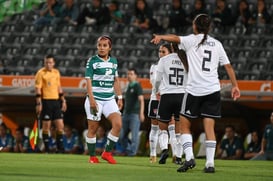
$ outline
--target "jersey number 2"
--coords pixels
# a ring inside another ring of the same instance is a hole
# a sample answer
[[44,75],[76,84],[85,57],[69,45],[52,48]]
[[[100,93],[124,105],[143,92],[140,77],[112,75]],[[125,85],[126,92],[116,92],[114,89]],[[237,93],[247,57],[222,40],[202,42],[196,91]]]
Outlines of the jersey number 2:
[[211,62],[211,51],[205,50],[204,49],[204,53],[209,55],[207,56],[209,57],[204,57],[203,59],[202,66],[202,70],[205,71],[209,72],[211,70],[209,68],[205,67],[205,63],[207,62]]

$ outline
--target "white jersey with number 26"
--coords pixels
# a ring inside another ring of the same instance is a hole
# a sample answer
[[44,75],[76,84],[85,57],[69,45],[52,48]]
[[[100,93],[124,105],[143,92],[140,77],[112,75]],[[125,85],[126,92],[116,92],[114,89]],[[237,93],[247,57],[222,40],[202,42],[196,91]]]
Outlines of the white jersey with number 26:
[[229,64],[230,62],[222,45],[219,41],[213,38],[208,35],[206,40],[203,44],[198,47],[198,45],[202,40],[205,34],[198,34],[196,35],[192,34],[187,36],[180,36],[180,40],[179,49],[182,49],[186,51],[189,67],[188,77],[188,81],[186,87],[186,92],[187,92],[195,96],[201,96],[208,95],[212,93],[220,90],[220,84],[218,76],[218,69],[219,63],[222,67],[222,65]]
[[161,81],[159,89],[160,95],[166,94],[181,93],[185,93],[185,88],[187,76],[183,65],[180,59],[177,54],[178,53],[172,53],[162,57],[161,57],[158,63],[156,78],[157,82],[160,78],[162,80]]

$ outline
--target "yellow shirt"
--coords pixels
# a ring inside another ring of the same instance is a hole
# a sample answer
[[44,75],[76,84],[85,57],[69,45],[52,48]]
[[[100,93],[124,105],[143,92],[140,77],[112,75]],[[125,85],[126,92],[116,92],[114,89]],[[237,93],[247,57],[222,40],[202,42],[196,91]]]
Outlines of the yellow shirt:
[[60,83],[60,74],[58,70],[57,69],[53,69],[50,71],[49,71],[44,68],[42,68],[36,73],[35,78],[35,87],[41,89],[41,94],[42,99],[59,99],[59,88],[61,84]]

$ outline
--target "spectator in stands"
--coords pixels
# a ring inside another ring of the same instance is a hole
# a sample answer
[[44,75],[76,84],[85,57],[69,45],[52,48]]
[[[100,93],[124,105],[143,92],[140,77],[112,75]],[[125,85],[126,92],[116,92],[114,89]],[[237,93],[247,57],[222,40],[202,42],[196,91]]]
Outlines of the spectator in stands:
[[221,141],[219,149],[217,153],[217,157],[221,159],[234,160],[238,160],[243,158],[244,150],[243,143],[241,139],[235,134],[235,130],[234,126],[230,125],[227,125],[225,128],[225,134],[226,138],[225,138]]
[[139,32],[146,32],[150,30],[154,30],[157,26],[157,22],[153,19],[153,9],[149,7],[146,1],[147,0],[136,0],[135,3],[134,13],[132,21],[132,24],[137,27]]
[[[139,131],[141,123],[145,120],[144,109],[144,99],[143,92],[142,88],[140,84],[137,80],[137,74],[138,76],[136,69],[132,68],[129,68],[127,72],[127,78],[129,82],[126,89],[125,98],[125,103],[123,112],[122,123],[122,129],[120,135],[120,142],[121,146],[125,149],[126,154],[129,156],[134,156],[137,154],[139,142]],[[130,131],[132,135],[131,140],[128,138]]]
[[218,25],[225,27],[225,26],[229,26],[234,25],[235,21],[235,19],[232,13],[232,11],[227,5],[226,0],[216,0],[216,6],[214,12],[212,13],[212,17],[214,24],[220,26]]
[[267,124],[265,127],[261,144],[261,151],[254,157],[250,160],[273,160],[273,113],[272,111],[270,118],[270,124]]
[[110,14],[108,7],[104,6],[103,4],[103,0],[92,0],[92,3],[91,8],[87,7],[83,7],[85,8],[81,11],[77,20],[77,25],[87,24],[90,25],[94,25],[99,26],[109,24],[111,19]]
[[239,2],[236,14],[236,18],[237,18],[236,24],[240,25],[244,25],[247,29],[248,25],[248,23],[251,16],[251,11],[250,13],[249,5],[247,0],[240,0],[240,2]]
[[123,23],[123,15],[121,11],[119,9],[119,2],[116,0],[112,0],[108,7],[108,8],[110,12],[111,19],[111,23]]
[[60,17],[56,19],[54,23],[57,24],[62,23],[76,25],[77,23],[77,19],[79,15],[79,8],[77,4],[76,2],[75,4],[75,0],[64,0],[64,4],[62,6],[60,10]]
[[207,14],[206,6],[205,1],[206,0],[195,0],[193,9],[189,14],[187,18],[188,24],[191,24],[194,19],[197,16],[195,15],[202,14]]
[[246,151],[244,155],[244,159],[250,159],[254,157],[260,152],[261,148],[261,144],[259,138],[258,133],[257,131],[253,131],[252,133],[251,131],[251,141],[248,145]]
[[49,134],[51,126],[51,123],[53,120],[56,127],[57,134],[56,139],[58,152],[64,152],[63,139],[63,129],[64,131],[63,114],[67,108],[66,99],[65,101],[64,93],[61,86],[60,77],[60,73],[58,69],[54,68],[55,64],[55,60],[53,55],[46,55],[44,58],[44,67],[38,70],[35,76],[35,82],[36,104],[36,112],[42,122],[42,135],[45,148],[45,152],[49,153]]
[[271,18],[270,14],[269,14],[264,0],[257,0],[257,9],[255,9],[252,13],[252,15],[250,19],[249,20],[249,24],[253,24],[260,25],[269,24],[271,20]]
[[46,2],[40,11],[40,17],[34,21],[34,24],[36,28],[36,30],[40,30],[43,26],[48,25],[50,25],[55,22],[53,21],[60,16],[60,14],[61,4],[56,0],[46,0]]
[[13,139],[12,135],[7,132],[8,129],[7,128],[5,124],[3,123],[1,123],[0,126],[0,152],[9,152],[13,151]]
[[64,134],[63,138],[64,148],[64,153],[74,154],[78,154],[80,151],[80,146],[81,148],[80,141],[78,134],[75,132],[73,132],[72,127],[69,125],[65,125],[64,128]]
[[29,137],[25,135],[24,134],[24,128],[20,126],[20,127],[17,128],[15,133],[14,140],[14,152],[19,153],[28,153],[32,152],[32,151],[29,141]]
[[178,32],[182,30],[187,24],[186,19],[186,13],[182,6],[182,0],[172,0],[171,10],[168,12],[168,16],[169,20],[168,28],[175,28]]

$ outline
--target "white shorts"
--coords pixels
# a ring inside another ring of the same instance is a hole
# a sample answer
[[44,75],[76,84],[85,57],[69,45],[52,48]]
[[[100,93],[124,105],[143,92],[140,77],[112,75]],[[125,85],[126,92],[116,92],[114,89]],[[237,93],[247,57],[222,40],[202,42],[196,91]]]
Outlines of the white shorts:
[[88,120],[99,121],[101,120],[101,116],[102,114],[107,118],[112,113],[116,112],[120,114],[121,114],[119,110],[118,106],[115,100],[116,99],[114,99],[107,101],[96,100],[96,102],[98,106],[98,110],[97,114],[92,114],[92,112],[90,108],[89,98],[87,97],[86,97],[84,106],[85,108],[86,115]]

